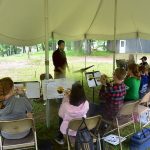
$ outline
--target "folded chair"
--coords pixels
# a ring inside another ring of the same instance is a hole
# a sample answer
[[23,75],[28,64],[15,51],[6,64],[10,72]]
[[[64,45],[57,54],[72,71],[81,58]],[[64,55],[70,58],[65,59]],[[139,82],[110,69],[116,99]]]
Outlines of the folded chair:
[[[66,140],[67,138],[68,150],[75,148],[74,147],[75,141],[75,137],[72,137],[68,135],[68,131],[70,130],[77,131],[83,120],[81,119],[74,119],[70,121],[68,126],[67,133],[65,136]],[[89,131],[91,131],[93,129],[96,131],[98,130],[101,122],[102,117],[99,115],[98,116],[90,117],[85,119],[85,122]],[[98,138],[96,134],[97,133],[93,133],[91,132],[91,134],[93,138],[93,142],[96,142]],[[83,128],[86,126],[81,127]],[[100,141],[99,142],[100,144]]]
[[[135,109],[137,106],[139,102],[131,102],[124,104],[120,110],[117,115],[114,119],[111,124],[113,127],[114,128],[110,131],[106,133],[105,133],[104,137],[109,134],[115,131],[116,131],[118,132],[118,136],[121,137],[121,132],[120,130],[128,126],[133,125],[133,129],[134,131],[126,135],[124,138],[126,138],[136,132],[136,129],[134,119],[134,113]],[[119,141],[120,149],[122,150],[122,143],[119,137]],[[107,119],[106,122],[107,123],[108,123]],[[105,123],[105,120],[104,121]]]
[[24,119],[8,121],[0,121],[0,127],[1,131],[7,132],[7,133],[11,134],[15,134],[20,133],[29,129],[31,130],[29,134],[25,137],[21,139],[13,140],[5,139],[4,137],[0,136],[0,148],[1,150],[18,149],[25,149],[36,148],[34,149],[38,150],[37,145],[36,131],[35,128],[34,124],[34,120],[30,118],[26,118]]

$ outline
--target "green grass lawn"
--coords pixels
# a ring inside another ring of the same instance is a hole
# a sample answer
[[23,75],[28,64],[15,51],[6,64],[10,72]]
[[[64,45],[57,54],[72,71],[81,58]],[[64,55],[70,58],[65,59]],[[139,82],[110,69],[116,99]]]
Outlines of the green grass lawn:
[[[39,78],[40,74],[45,72],[44,59],[44,52],[37,52],[39,53],[34,53],[30,54],[30,58],[29,60],[27,54],[22,54],[13,56],[5,57],[0,57],[0,67],[1,69],[0,78],[8,76],[12,78],[15,81],[26,81],[39,80]],[[56,135],[58,127],[58,111],[59,107],[58,103],[54,100],[51,100],[51,114],[52,114],[50,119],[51,127],[47,129],[45,121],[45,106],[44,106],[42,101],[34,101],[33,104],[33,108],[36,125],[36,127],[38,139],[48,139],[53,140]],[[87,71],[99,71],[108,75],[108,76],[112,76],[112,70],[113,66],[112,61],[112,53],[104,52],[94,52],[91,56],[87,56],[86,61],[87,61],[86,66],[94,65],[95,66]],[[67,55],[69,64],[71,71],[70,73],[67,73],[67,77],[76,80],[80,80],[81,82],[81,74],[79,73],[74,74],[74,71],[85,67],[85,59],[84,55],[78,56],[80,55],[74,54],[70,51],[66,51]],[[89,101],[93,101],[92,94],[92,89],[88,87],[84,75],[84,87],[86,94],[87,98]],[[49,69],[51,74],[53,75],[53,66],[51,58],[52,52],[50,52],[50,65]],[[95,103],[98,103],[98,95],[99,87],[95,88]],[[128,150],[129,148],[129,141],[125,142],[123,150]],[[127,131],[131,132],[131,128],[127,128],[129,129],[122,131],[124,135]],[[61,148],[60,147],[56,147],[56,150]],[[114,149],[119,149],[117,148],[111,148]],[[93,54],[96,53],[96,56]],[[120,58],[119,55],[118,58]]]

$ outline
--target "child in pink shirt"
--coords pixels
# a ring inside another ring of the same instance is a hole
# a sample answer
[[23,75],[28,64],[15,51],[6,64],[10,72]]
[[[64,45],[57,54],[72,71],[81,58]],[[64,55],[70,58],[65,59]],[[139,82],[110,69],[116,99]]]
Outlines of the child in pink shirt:
[[[68,91],[65,95],[59,110],[59,116],[63,119],[60,128],[60,130],[62,134],[66,134],[66,131],[68,127],[69,121],[73,120],[71,119],[83,118],[81,117],[86,117],[86,115],[89,109],[89,103],[86,99],[85,93],[83,88],[79,81],[77,82],[72,85],[71,93],[68,93]],[[76,136],[76,132],[70,130],[69,133],[69,135],[74,136]],[[56,142],[59,143],[58,140],[55,139]]]

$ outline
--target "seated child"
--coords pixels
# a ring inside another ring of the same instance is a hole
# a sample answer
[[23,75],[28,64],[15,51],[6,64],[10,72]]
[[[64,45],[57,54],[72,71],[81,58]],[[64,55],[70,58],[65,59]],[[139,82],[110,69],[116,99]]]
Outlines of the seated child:
[[113,82],[108,82],[107,78],[106,77],[101,79],[102,87],[99,93],[100,97],[104,99],[102,100],[105,101],[104,107],[101,109],[103,109],[102,116],[107,119],[111,119],[112,120],[117,114],[124,102],[124,98],[126,93],[126,87],[124,83],[123,83],[125,76],[126,78],[126,73],[125,69],[119,68],[118,68],[114,71],[113,76]]
[[148,67],[147,67],[143,65],[144,66],[140,66],[139,69],[141,76],[141,81],[139,95],[140,93],[140,99],[142,99],[147,92],[149,80],[148,69]]
[[[16,97],[15,94],[16,94],[14,90],[14,84],[11,78],[7,77],[6,78],[0,79],[0,97],[2,101],[3,99],[3,108],[0,109],[0,120],[11,120],[22,119],[27,117],[31,117],[32,107],[32,106],[26,97],[22,96],[23,97]],[[25,131],[15,134],[9,133],[10,132],[1,131],[2,136],[6,138],[7,139],[19,139],[25,137],[30,131],[30,129],[26,129]],[[18,93],[22,94],[21,90],[20,92],[19,90]]]
[[140,79],[139,66],[136,64],[130,64],[128,67],[128,76],[125,80],[124,83],[125,83],[127,87],[127,91],[126,91],[127,93],[125,97],[125,101],[134,101],[139,100],[139,93],[140,83]]
[[[86,115],[89,109],[89,103],[86,99],[85,93],[83,88],[79,81],[77,82],[72,85],[72,88],[70,93],[67,92],[65,95],[59,110],[59,117],[63,118],[62,119],[62,122],[60,126],[60,130],[62,134],[66,134],[66,131],[68,127],[69,121],[73,120],[71,119],[83,118],[81,117],[86,117]],[[63,136],[60,136],[56,139],[54,140],[58,143],[61,143]],[[69,135],[74,136],[76,136],[76,132],[74,131],[69,131]]]

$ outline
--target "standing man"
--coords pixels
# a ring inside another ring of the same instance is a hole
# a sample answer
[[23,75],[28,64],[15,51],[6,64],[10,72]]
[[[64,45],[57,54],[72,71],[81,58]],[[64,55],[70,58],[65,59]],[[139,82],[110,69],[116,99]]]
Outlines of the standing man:
[[53,64],[55,68],[54,69],[54,77],[55,79],[64,78],[66,77],[66,68],[67,68],[69,72],[69,67],[67,61],[66,55],[64,50],[65,46],[65,42],[63,40],[59,40],[58,43],[58,48],[55,52],[54,50],[52,58],[53,60]]
[[[55,79],[64,78],[66,77],[66,68],[67,68],[69,72],[69,69],[66,56],[64,49],[65,47],[65,42],[63,40],[59,40],[58,43],[58,49],[55,51],[54,51],[52,56],[54,68],[54,77]],[[59,127],[57,135],[55,139],[55,141],[59,144],[63,145],[64,143],[63,136],[61,132],[60,133],[60,129]],[[61,126],[61,124],[63,120],[59,117],[59,123]],[[61,104],[62,99],[58,99],[59,104]]]

